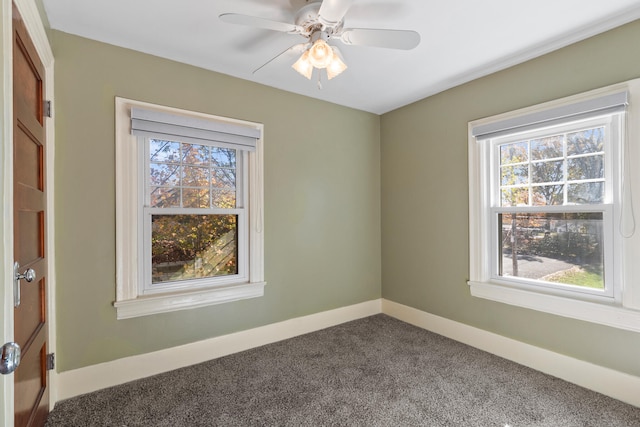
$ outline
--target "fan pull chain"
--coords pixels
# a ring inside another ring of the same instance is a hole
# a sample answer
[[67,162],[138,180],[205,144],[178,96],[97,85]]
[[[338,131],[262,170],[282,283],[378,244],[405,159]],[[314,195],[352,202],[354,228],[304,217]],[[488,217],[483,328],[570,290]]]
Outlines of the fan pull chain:
[[323,88],[321,80],[321,70],[318,69],[317,74],[318,75],[317,84],[318,90],[322,90]]

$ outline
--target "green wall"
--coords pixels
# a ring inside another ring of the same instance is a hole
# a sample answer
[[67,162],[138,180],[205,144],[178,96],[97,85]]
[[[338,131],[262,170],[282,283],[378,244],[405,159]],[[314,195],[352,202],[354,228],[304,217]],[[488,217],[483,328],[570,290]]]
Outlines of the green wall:
[[[616,370],[640,376],[640,334],[569,319],[471,297],[468,286],[468,212],[467,123],[472,120],[555,99],[634,78],[640,77],[640,57],[637,53],[640,20],[525,63],[460,86],[382,116],[378,116],[299,96],[201,69],[54,31],[50,32],[55,56],[56,123],[55,206],[58,370],[65,371],[225,334],[382,297],[434,314]],[[265,275],[268,283],[264,297],[204,308],[117,321],[112,304],[115,294],[114,96],[265,123]],[[318,126],[318,116],[329,126]]]
[[[50,32],[55,58],[55,110],[56,126],[55,195],[57,346],[58,371],[65,371],[128,356],[149,352],[379,298],[381,294],[380,197],[380,116],[334,105],[193,67],[55,31]],[[112,303],[115,298],[115,222],[114,100],[116,96],[262,123],[265,127],[265,276],[267,283],[264,297],[202,308],[118,321]]]
[[640,37],[640,20],[528,62],[457,87],[381,116],[382,197],[382,247],[383,297],[418,309],[603,366],[640,376],[640,334],[569,319],[471,297],[467,283],[469,266],[468,243],[468,192],[467,125],[469,121],[559,98],[630,79],[640,77],[640,57],[637,50]]

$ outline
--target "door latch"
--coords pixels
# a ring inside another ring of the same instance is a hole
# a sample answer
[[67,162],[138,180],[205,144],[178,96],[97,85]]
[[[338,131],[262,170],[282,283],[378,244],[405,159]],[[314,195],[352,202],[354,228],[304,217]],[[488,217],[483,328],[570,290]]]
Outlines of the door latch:
[[20,363],[21,351],[20,346],[14,342],[10,342],[5,344],[1,347],[0,370],[0,374],[5,375],[10,374],[16,370]]
[[24,273],[20,273],[20,265],[17,261],[14,264],[14,307],[18,307],[21,303],[20,298],[20,280],[24,279],[28,282],[32,282],[36,277],[35,271],[31,268],[27,269]]

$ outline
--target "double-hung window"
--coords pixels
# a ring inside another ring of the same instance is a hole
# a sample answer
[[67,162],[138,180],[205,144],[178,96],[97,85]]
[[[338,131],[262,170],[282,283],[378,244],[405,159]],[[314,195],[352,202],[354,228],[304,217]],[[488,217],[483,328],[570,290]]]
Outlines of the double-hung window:
[[490,181],[494,192],[491,197],[492,254],[495,258],[491,262],[491,278],[518,285],[542,287],[546,289],[606,297],[614,297],[613,262],[614,200],[617,187],[617,180],[611,164],[619,138],[619,114],[606,114],[594,119],[575,119],[563,124],[494,138],[486,142],[491,152]]
[[470,235],[470,283],[472,295],[547,312],[633,330],[640,330],[640,312],[626,310],[638,303],[631,300],[635,284],[631,270],[625,267],[623,260],[630,255],[631,246],[624,241],[633,234],[633,217],[632,200],[625,188],[625,152],[629,143],[627,111],[630,103],[630,85],[624,84],[518,111],[469,123]]
[[118,223],[118,281],[116,306],[119,318],[124,318],[213,304],[262,295],[264,284],[262,276],[262,240],[261,125],[195,113],[128,100],[117,99]]

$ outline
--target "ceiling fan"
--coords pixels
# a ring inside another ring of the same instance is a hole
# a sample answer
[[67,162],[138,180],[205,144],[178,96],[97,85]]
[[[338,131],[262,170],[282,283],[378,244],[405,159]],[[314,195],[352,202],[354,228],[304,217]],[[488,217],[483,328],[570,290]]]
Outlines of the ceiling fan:
[[[227,23],[244,25],[302,36],[306,38],[306,42],[294,45],[277,55],[252,72],[258,71],[282,55],[289,52],[296,52],[302,54],[299,58],[291,67],[310,80],[314,69],[320,70],[325,69],[329,80],[343,72],[347,67],[338,48],[334,45],[329,45],[330,41],[337,40],[347,45],[368,46],[394,49],[409,50],[415,48],[420,42],[420,36],[416,31],[406,30],[356,28],[344,28],[344,18],[353,0],[313,0],[298,10],[293,23],[280,22],[255,16],[233,13],[225,13],[218,16],[221,20]],[[318,83],[320,88],[320,73],[318,73]]]

